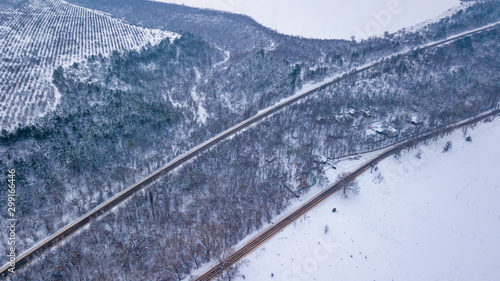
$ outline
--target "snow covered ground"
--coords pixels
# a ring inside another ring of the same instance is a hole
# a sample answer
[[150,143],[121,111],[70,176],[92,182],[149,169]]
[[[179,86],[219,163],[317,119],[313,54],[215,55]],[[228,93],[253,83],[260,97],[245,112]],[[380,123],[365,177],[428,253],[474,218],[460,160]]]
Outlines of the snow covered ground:
[[[240,273],[246,277],[236,279],[248,281],[283,280],[289,281],[303,280],[500,280],[500,175],[499,171],[500,163],[500,117],[492,122],[481,124],[474,129],[468,129],[467,136],[473,138],[471,142],[466,141],[463,131],[456,131],[451,135],[408,152],[404,151],[399,159],[392,157],[379,163],[377,171],[367,172],[359,178],[360,194],[349,199],[342,199],[338,194],[333,196],[246,257]],[[452,142],[452,149],[443,154],[443,148],[448,141]],[[331,181],[343,166],[339,165],[336,170],[331,169]],[[331,213],[333,207],[337,208],[337,213]],[[352,169],[346,162],[345,168]]]
[[258,22],[279,32],[286,34],[301,36],[309,38],[334,39],[350,39],[352,35],[359,39],[375,35],[382,35],[385,31],[394,32],[403,28],[408,28],[430,19],[442,16],[447,10],[461,4],[459,0],[376,0],[358,0],[354,1],[334,0],[312,0],[308,1],[298,0],[212,0],[208,1],[192,0],[155,0],[155,1],[179,4],[184,4],[188,6],[220,10],[248,15]]

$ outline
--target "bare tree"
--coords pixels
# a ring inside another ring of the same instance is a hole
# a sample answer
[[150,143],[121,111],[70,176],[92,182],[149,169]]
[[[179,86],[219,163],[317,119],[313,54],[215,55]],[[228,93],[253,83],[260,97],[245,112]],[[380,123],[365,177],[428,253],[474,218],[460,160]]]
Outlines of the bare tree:
[[175,251],[181,249],[163,249],[159,254],[159,258],[162,262],[161,264],[162,266],[170,276],[180,281],[183,279],[183,271],[185,266],[182,261],[182,257],[178,256],[183,253]]
[[448,151],[452,148],[452,143],[453,142],[450,141],[446,142],[446,143],[443,149],[443,153],[447,152]]
[[187,251],[187,254],[191,260],[192,260],[196,267],[196,269],[199,268],[200,263],[199,256],[200,258],[201,248],[199,241],[193,236],[194,235],[184,236],[184,244]]
[[346,199],[353,195],[355,195],[359,194],[360,189],[357,181],[348,177],[349,174],[345,172],[342,173],[337,176],[337,180],[342,184],[342,198]]
[[205,260],[208,261],[214,256],[218,256],[218,252],[222,249],[224,233],[222,227],[216,223],[208,222],[203,222],[195,227],[196,236],[199,238],[199,244],[203,251]]
[[238,276],[241,263],[239,262],[233,264],[229,266],[228,263],[228,259],[234,252],[233,248],[225,247],[219,252],[218,258],[220,265],[220,272],[218,277],[217,278],[218,281],[228,281],[232,280],[236,277]]

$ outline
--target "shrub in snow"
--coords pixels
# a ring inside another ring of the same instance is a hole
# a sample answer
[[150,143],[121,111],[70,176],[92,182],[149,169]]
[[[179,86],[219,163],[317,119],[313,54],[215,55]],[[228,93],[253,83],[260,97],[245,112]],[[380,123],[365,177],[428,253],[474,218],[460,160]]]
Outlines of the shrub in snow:
[[421,159],[422,155],[422,151],[418,151],[417,155],[416,153],[416,158],[419,159]]
[[379,173],[374,177],[373,181],[374,183],[378,183],[382,182],[384,178],[381,173]]
[[452,148],[452,143],[453,142],[450,141],[446,142],[446,143],[443,149],[443,153],[447,152],[448,151]]

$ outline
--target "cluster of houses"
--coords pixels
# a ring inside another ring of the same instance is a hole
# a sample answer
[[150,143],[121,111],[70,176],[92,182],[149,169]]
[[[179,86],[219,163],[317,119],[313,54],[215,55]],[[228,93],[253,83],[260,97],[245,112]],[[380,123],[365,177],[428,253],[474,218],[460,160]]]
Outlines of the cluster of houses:
[[[368,132],[370,132],[392,138],[397,136],[398,132],[389,121],[381,121],[379,122],[374,122],[367,126]],[[342,113],[334,116],[334,120],[340,123],[343,123],[350,120],[352,121],[358,117],[362,117],[366,119],[370,119],[374,116],[370,110],[358,110],[351,108]],[[419,126],[424,123],[424,119],[416,113],[407,118],[406,122],[414,126]]]

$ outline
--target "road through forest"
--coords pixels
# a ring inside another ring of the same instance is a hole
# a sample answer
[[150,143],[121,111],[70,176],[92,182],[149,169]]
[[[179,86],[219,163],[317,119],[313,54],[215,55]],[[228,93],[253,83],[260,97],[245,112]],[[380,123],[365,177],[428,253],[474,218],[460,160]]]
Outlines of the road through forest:
[[296,210],[278,222],[274,224],[266,230],[236,251],[224,260],[213,267],[204,274],[196,279],[198,281],[208,281],[218,276],[226,269],[230,267],[278,233],[286,227],[301,217],[313,208],[321,203],[330,196],[341,189],[345,184],[354,180],[366,171],[384,159],[406,148],[412,147],[421,142],[438,136],[444,133],[474,124],[480,121],[500,114],[500,109],[496,109],[467,120],[435,130],[423,134],[405,142],[395,145],[387,149],[382,149],[383,152],[373,159],[367,162],[345,177],[327,188],[304,204]]
[[[26,264],[85,226],[89,223],[104,215],[112,209],[126,200],[155,181],[211,147],[271,115],[313,94],[346,78],[351,77],[379,65],[388,59],[395,55],[404,55],[416,50],[422,50],[432,48],[443,45],[461,38],[485,31],[497,27],[500,23],[499,21],[476,29],[458,34],[437,42],[432,42],[411,50],[390,55],[358,68],[356,68],[342,75],[337,76],[308,91],[298,93],[287,98],[232,127],[222,132],[174,159],[142,180],[118,193],[76,220],[48,237],[42,240],[19,256],[16,260],[16,270],[18,270]],[[0,270],[0,274],[1,278],[5,278],[10,274],[9,270],[9,264],[5,264]]]

